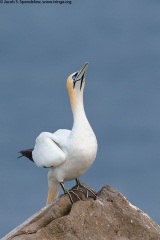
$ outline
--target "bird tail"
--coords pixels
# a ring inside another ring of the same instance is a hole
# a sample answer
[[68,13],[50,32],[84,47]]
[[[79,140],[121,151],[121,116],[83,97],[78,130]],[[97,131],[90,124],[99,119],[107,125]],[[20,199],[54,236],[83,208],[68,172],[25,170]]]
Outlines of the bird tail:
[[53,175],[53,170],[51,167],[48,172],[48,194],[47,201],[46,205],[50,204],[52,202],[58,197],[58,195],[60,188],[60,184],[55,178]]
[[28,158],[29,160],[33,161],[32,154],[33,148],[31,149],[22,150],[18,153],[22,154],[17,158],[20,158],[24,156]]

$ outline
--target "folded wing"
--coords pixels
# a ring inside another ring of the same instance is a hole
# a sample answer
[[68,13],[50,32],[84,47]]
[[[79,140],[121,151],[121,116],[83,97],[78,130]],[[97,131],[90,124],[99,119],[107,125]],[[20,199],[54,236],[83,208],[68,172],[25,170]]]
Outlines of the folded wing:
[[32,156],[34,161],[37,166],[42,167],[56,167],[60,165],[65,162],[66,157],[64,152],[62,150],[59,145],[56,141],[57,136],[51,133],[47,132],[43,132],[37,137],[34,149],[32,153]]

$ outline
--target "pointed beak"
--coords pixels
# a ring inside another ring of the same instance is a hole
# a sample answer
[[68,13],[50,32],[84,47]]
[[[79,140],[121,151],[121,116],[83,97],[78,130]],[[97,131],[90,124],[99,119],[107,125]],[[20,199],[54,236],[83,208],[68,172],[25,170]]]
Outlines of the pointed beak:
[[83,67],[82,67],[80,71],[78,71],[78,73],[76,77],[75,81],[78,81],[82,79],[82,77],[83,79],[85,75],[88,67],[88,62],[86,62]]
[[88,66],[88,62],[86,62],[83,67],[82,67],[80,71],[78,71],[78,73],[74,81],[74,85],[75,87],[75,83],[78,81],[81,81],[80,86],[80,90],[81,90],[83,82],[84,82],[85,76]]

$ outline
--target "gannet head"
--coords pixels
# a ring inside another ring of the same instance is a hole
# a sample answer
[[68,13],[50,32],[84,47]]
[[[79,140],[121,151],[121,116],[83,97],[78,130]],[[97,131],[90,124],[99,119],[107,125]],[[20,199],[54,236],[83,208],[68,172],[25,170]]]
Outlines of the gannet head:
[[67,82],[67,88],[70,96],[71,95],[75,93],[73,92],[79,92],[83,91],[85,83],[85,75],[88,67],[88,63],[85,63],[83,67],[78,71],[73,73],[68,77]]
[[67,80],[67,87],[70,99],[70,101],[73,113],[75,112],[75,110],[79,104],[83,104],[83,93],[85,82],[85,75],[88,67],[88,63],[85,63],[83,67],[78,71],[70,75]]

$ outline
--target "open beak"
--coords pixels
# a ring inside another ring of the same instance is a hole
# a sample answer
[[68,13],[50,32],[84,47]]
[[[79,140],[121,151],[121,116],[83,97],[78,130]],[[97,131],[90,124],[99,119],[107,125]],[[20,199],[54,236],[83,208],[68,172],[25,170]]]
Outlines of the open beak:
[[86,62],[83,67],[82,67],[80,71],[78,71],[78,73],[74,81],[74,85],[75,87],[75,83],[78,81],[82,81],[80,83],[80,90],[81,90],[83,82],[85,78],[85,76],[88,66],[88,62]]

